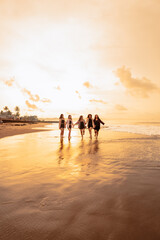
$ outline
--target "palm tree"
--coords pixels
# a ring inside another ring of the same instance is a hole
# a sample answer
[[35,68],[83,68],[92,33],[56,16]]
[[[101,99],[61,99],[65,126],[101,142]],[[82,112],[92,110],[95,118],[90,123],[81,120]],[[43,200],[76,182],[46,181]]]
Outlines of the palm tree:
[[12,115],[12,113],[9,109],[7,112],[7,115]]
[[18,116],[19,118],[20,114],[20,109],[17,105],[14,110],[16,111],[16,116]]
[[5,111],[9,111],[9,109],[6,105],[4,108]]
[[12,115],[12,113],[6,105],[4,108],[6,114],[8,115]]

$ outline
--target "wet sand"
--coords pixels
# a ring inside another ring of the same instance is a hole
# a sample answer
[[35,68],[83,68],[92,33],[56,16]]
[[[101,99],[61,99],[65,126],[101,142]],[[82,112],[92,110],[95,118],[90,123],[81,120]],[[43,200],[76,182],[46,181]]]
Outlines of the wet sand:
[[[2,123],[4,124],[0,124],[0,138],[2,138],[10,136],[22,134],[36,132],[41,131],[45,131],[48,129],[44,129],[45,125],[48,125],[45,123],[37,123],[33,124],[27,123]],[[35,129],[36,128],[38,129]]]
[[100,131],[100,135],[98,140],[93,139],[89,140],[88,132],[82,142],[78,130],[74,130],[72,139],[69,143],[66,136],[61,142],[59,139],[59,131],[53,131],[39,132],[8,137],[0,139],[0,239],[7,240],[101,240],[160,240],[160,234],[159,224],[160,220],[160,184],[159,180],[160,172],[160,139],[156,137],[108,131],[105,129]]

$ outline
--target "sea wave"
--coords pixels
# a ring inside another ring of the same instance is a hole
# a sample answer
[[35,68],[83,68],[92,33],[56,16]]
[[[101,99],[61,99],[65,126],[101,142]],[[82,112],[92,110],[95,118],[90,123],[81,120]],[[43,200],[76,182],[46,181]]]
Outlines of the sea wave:
[[117,124],[115,125],[113,124],[109,126],[104,126],[104,128],[106,128],[108,130],[123,132],[127,132],[131,133],[142,134],[151,136],[155,135],[153,136],[159,136],[160,134],[160,126],[146,125],[127,125],[122,124],[118,125]]

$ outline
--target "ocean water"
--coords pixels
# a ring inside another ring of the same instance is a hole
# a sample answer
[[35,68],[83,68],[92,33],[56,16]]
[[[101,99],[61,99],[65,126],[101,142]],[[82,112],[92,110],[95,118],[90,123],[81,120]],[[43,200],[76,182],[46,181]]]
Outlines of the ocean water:
[[[160,122],[139,122],[127,124],[115,123],[105,121],[106,124],[103,126],[101,127],[107,131],[125,132],[139,134],[147,135],[152,136],[159,136],[160,134]],[[46,128],[54,129],[54,130],[58,129],[58,124],[56,123],[54,123],[50,125],[46,125],[45,129]],[[77,126],[74,128],[77,129]]]
[[152,136],[152,135],[156,136],[160,135],[160,125],[157,123],[137,123],[133,124],[112,124],[106,127],[106,126],[103,127],[108,129],[107,130],[122,132],[134,133],[138,134],[142,134]]

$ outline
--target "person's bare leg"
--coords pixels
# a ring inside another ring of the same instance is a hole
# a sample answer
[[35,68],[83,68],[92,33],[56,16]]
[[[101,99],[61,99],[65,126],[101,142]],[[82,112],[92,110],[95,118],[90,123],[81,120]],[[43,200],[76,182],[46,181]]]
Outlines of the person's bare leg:
[[97,135],[96,139],[98,139],[98,135],[99,131],[97,131]]
[[68,138],[70,141],[71,135],[71,128],[69,128]]
[[62,138],[62,128],[59,130],[61,130],[60,133],[60,138]]
[[90,139],[91,138],[92,140],[92,128],[89,128]]
[[62,128],[61,131],[61,136],[63,139],[64,132],[64,128]]
[[95,136],[97,140],[98,135],[98,131],[96,129],[95,132]]
[[82,139],[83,137],[83,129],[80,129],[81,135]]

